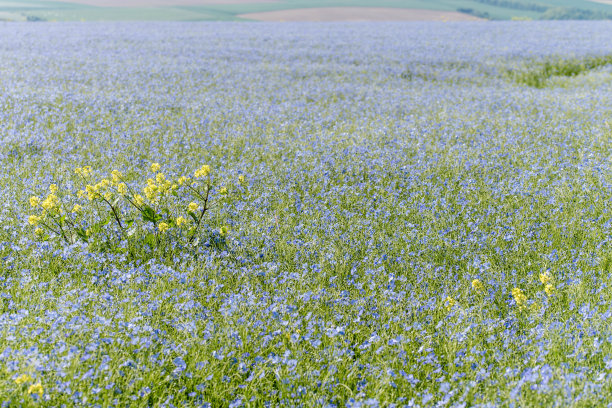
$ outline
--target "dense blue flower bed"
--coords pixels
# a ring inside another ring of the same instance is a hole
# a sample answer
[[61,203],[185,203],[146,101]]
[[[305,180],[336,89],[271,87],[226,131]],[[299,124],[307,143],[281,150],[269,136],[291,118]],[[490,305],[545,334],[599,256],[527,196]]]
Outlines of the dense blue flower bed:
[[[512,75],[554,60],[612,55],[612,24],[605,22],[481,22],[476,23],[344,24],[140,23],[0,24],[0,186],[2,226],[0,230],[0,397],[7,406],[393,406],[600,406],[612,399],[611,199],[612,71],[607,65],[570,77],[551,77],[540,90],[515,82]],[[209,212],[199,245],[133,259],[120,251],[95,251],[86,245],[38,239],[28,224],[30,195],[42,195],[53,182],[68,191],[77,188],[73,168],[89,165],[100,178],[116,169],[133,180],[147,178],[154,161],[171,177],[185,174],[207,162],[218,180],[245,178],[242,192]],[[230,226],[222,246],[215,225]]]

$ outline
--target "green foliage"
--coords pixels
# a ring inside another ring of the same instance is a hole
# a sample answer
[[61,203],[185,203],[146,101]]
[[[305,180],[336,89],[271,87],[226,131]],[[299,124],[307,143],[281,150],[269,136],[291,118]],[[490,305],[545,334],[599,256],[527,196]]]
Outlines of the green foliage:
[[510,0],[473,0],[479,3],[500,7],[518,10],[526,10],[540,12],[545,12],[550,8],[547,6],[542,4],[532,3],[526,3],[518,1]]
[[603,55],[599,56],[593,56],[581,58],[572,58],[554,57],[548,58],[543,61],[533,62],[526,63],[522,69],[508,70],[506,74],[517,83],[537,88],[542,88],[546,86],[548,80],[552,77],[573,77],[588,71],[608,65],[612,63],[612,55]]
[[489,19],[492,17],[488,14],[490,13],[475,10],[471,8],[458,8],[457,11],[463,13],[472,15],[476,17],[487,19]]
[[559,7],[554,7],[547,10],[541,15],[540,19],[545,20],[608,20],[612,19],[612,13],[609,13],[601,11],[595,11],[577,8]]

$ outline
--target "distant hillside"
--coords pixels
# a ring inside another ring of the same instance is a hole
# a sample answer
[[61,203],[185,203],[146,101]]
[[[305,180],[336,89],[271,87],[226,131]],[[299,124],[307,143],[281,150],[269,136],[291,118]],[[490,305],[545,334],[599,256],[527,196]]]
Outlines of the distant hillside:
[[[0,21],[91,21],[152,20],[175,21],[215,21],[284,20],[283,16],[290,16],[293,21],[315,21],[326,14],[307,9],[335,8],[347,8],[347,12],[335,11],[333,17],[325,16],[326,21],[376,20],[385,19],[384,14],[360,12],[356,18],[354,9],[366,7],[389,10],[389,20],[461,20],[466,15],[481,19],[502,20],[540,20],[603,20],[612,19],[612,0],[459,0],[66,0],[61,2],[44,0],[0,0]],[[437,13],[423,13],[423,10],[430,10]],[[393,9],[403,9],[395,14]]]

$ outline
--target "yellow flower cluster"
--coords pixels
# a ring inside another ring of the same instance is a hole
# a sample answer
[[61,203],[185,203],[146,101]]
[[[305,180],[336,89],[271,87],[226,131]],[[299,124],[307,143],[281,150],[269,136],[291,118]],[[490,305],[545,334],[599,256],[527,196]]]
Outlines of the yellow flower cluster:
[[135,194],[133,198],[136,205],[140,207],[141,206],[144,204],[144,198],[139,194]]
[[[42,201],[41,205],[43,209],[50,212],[51,211],[58,209],[59,205],[59,198],[53,193],[52,193],[48,195],[48,197],[43,201]],[[57,187],[54,189],[56,193],[57,191]]]
[[553,295],[555,291],[555,288],[553,284],[553,280],[551,276],[547,273],[545,273],[539,275],[540,282],[544,285],[544,289],[545,293],[549,296]]
[[19,376],[14,380],[17,385],[21,385],[28,382],[32,381],[33,379],[30,375],[26,374],[23,374]]
[[85,178],[86,177],[90,176],[92,174],[92,170],[91,166],[86,166],[84,167],[79,167],[75,168],[75,173],[80,176]]
[[[155,179],[149,178],[147,181],[147,186],[143,190],[144,193],[148,200],[152,202],[156,202],[167,193],[170,193],[178,188],[178,184],[173,184],[171,181],[167,180],[163,173],[157,173]],[[155,168],[159,169],[158,164],[154,162],[155,167],[152,164],[152,168]]]
[[36,196],[32,196],[31,198],[30,196],[29,202],[32,207],[38,207],[40,204],[40,198]]
[[511,293],[515,301],[520,308],[524,307],[527,301],[527,298],[522,291],[518,288],[514,288]]
[[[209,194],[212,190],[211,180],[195,180],[210,176],[212,167],[204,164],[194,172],[195,178],[184,175],[175,179],[170,179],[162,172],[160,163],[150,163],[150,169],[154,174],[148,179],[142,191],[137,191],[128,184],[119,170],[112,170],[106,178],[96,179],[90,166],[78,167],[73,171],[82,178],[82,188],[75,192],[80,201],[69,203],[64,201],[69,195],[60,194],[58,184],[50,184],[47,198],[35,196],[29,198],[29,205],[39,211],[35,214],[29,216],[27,220],[31,225],[41,227],[34,230],[36,234],[44,236],[44,230],[48,230],[63,238],[69,244],[80,237],[86,242],[97,230],[84,229],[81,218],[88,216],[85,201],[102,201],[101,206],[110,206],[110,220],[115,220],[121,233],[125,233],[128,237],[133,235],[135,230],[133,214],[126,214],[126,207],[140,211],[145,222],[152,222],[159,233],[163,234],[176,227],[187,230],[189,241],[193,240],[205,212],[209,207]],[[179,186],[184,186],[184,191],[196,201],[190,202],[186,209],[195,222],[190,224],[189,217],[171,216],[171,211],[164,201],[172,195],[176,196]],[[222,186],[216,191],[220,195],[229,195],[229,186]],[[229,226],[221,226],[218,231],[222,237],[229,233]],[[245,182],[245,176],[239,175],[240,184]],[[97,205],[92,211],[100,211]],[[194,216],[197,211],[200,217]],[[63,212],[69,212],[66,217]],[[123,197],[125,201],[118,200]]]
[[445,300],[447,311],[451,311],[453,307],[457,304],[456,300],[449,296],[447,296],[447,298]]
[[93,185],[87,184],[85,188],[85,193],[78,194],[80,197],[86,194],[89,201],[91,201],[99,197],[104,197],[107,201],[112,197],[112,193],[108,189],[112,184],[110,180],[106,179],[102,179],[97,184]]
[[477,292],[479,293],[483,293],[485,289],[484,284],[478,279],[474,279],[471,284],[473,289]]
[[42,218],[39,216],[34,215],[30,215],[28,218],[28,223],[33,226],[38,225]]
[[211,169],[209,165],[203,165],[200,169],[196,170],[194,174],[195,178],[200,178],[205,177],[209,175],[211,171]]
[[113,170],[111,173],[111,179],[112,183],[116,185],[119,184],[122,179],[122,174],[117,170]]
[[125,183],[121,182],[119,183],[118,183],[116,187],[119,194],[124,195],[126,195],[128,191],[127,186]]
[[38,394],[41,398],[43,394],[43,388],[40,382],[39,383],[30,385],[28,389],[28,393],[31,394]]

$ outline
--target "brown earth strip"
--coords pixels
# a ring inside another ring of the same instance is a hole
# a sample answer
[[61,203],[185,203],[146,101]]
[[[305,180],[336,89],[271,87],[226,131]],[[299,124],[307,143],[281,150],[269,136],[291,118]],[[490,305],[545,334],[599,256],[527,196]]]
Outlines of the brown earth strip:
[[315,8],[284,10],[276,11],[244,14],[237,16],[242,18],[263,21],[380,21],[472,21],[483,20],[473,16],[459,12],[416,9],[382,8],[350,7],[332,7],[328,8]]

